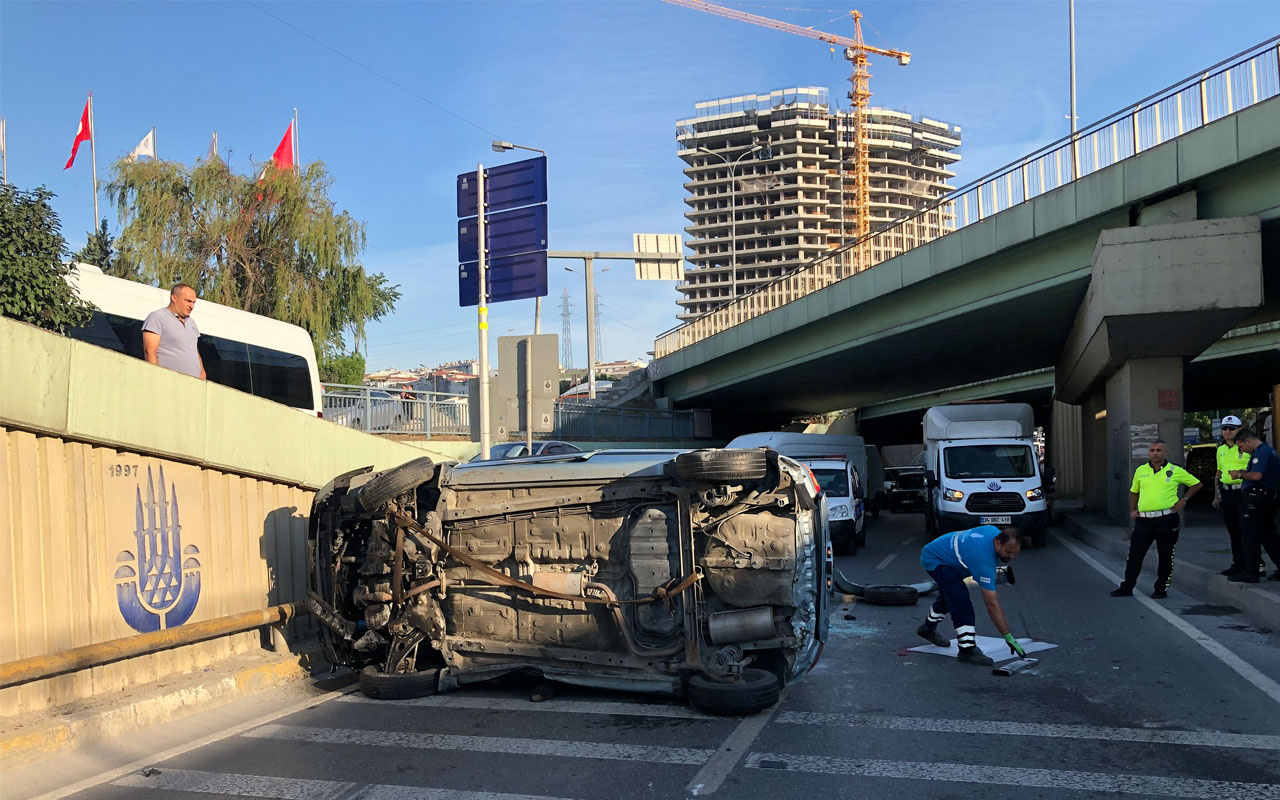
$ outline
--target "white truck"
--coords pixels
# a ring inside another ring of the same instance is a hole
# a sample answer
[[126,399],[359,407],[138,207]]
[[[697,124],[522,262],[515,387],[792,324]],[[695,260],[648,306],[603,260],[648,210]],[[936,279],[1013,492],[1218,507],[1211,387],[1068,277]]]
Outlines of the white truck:
[[928,409],[923,420],[927,493],[926,525],[933,536],[986,524],[1015,526],[1037,546],[1045,543],[1048,518],[1044,482],[1033,442],[1034,416],[1030,406],[1022,403],[976,403],[939,406]]
[[783,432],[761,432],[739,436],[728,443],[728,449],[767,447],[804,464],[812,470],[823,490],[828,506],[830,537],[835,552],[851,555],[866,544],[865,515],[868,499],[865,477],[867,473],[867,449],[861,436]]

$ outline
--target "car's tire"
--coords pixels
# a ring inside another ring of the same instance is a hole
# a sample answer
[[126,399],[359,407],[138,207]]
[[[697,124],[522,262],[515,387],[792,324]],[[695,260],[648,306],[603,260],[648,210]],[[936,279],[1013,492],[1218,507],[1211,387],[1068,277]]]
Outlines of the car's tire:
[[360,506],[365,512],[372,513],[382,509],[387,502],[430,478],[434,474],[435,465],[431,458],[423,456],[412,460],[375,476],[356,491],[356,498]]
[[694,707],[711,714],[732,715],[743,715],[753,713],[770,707],[778,701],[781,689],[777,676],[767,670],[752,668],[743,668],[741,680],[734,682],[714,681],[700,674],[691,675],[686,685],[686,696]]
[[409,673],[384,673],[369,665],[359,672],[358,684],[361,692],[370,698],[387,700],[410,699],[436,694],[437,690],[439,670],[435,669]]
[[919,598],[919,591],[912,586],[898,585],[865,586],[862,597],[862,602],[872,605],[897,606],[915,605]]
[[722,483],[763,479],[767,473],[767,457],[762,449],[703,449],[680,454],[674,460],[674,475],[678,480],[690,482],[700,481]]

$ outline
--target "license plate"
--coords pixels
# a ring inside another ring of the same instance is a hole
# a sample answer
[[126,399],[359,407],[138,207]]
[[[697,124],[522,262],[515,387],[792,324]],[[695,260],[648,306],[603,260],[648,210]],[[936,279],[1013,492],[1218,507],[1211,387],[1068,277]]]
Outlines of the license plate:
[[980,516],[980,524],[986,525],[1005,524],[1011,524],[1011,516],[1005,515],[999,516]]

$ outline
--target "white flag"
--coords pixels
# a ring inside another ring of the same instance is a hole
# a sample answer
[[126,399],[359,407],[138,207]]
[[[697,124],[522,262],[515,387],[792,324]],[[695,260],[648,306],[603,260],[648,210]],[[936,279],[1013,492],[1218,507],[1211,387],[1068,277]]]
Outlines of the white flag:
[[156,160],[155,133],[154,128],[142,140],[127,157],[128,161],[133,162],[142,156],[147,156]]
[[206,155],[206,162],[211,161],[216,158],[219,158],[218,151],[218,141],[217,132],[214,130],[211,140],[208,151]]

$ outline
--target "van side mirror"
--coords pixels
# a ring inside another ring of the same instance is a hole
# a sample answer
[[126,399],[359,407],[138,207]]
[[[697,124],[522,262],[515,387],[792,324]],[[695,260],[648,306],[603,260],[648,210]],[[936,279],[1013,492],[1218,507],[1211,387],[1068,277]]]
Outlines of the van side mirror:
[[935,489],[938,488],[938,481],[935,473],[931,470],[927,470],[925,473],[926,486],[931,489]]

